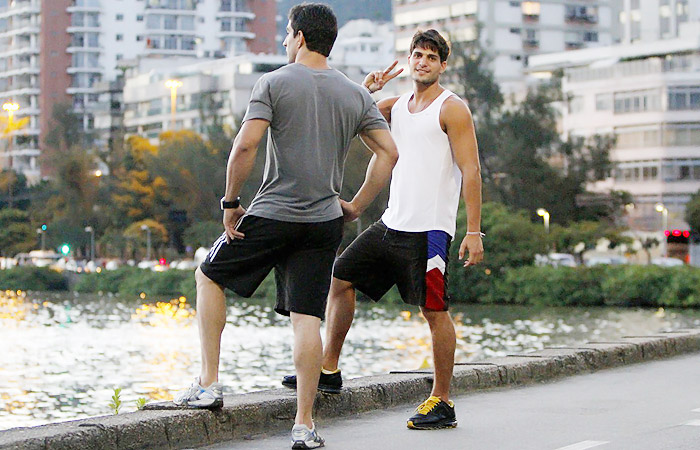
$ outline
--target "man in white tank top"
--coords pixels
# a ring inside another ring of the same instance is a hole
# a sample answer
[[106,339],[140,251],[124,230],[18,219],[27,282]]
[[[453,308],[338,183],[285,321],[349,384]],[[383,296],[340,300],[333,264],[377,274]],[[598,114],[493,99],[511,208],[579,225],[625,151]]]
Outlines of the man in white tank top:
[[[484,257],[480,229],[481,203],[481,179],[476,138],[471,114],[465,102],[439,84],[440,75],[446,70],[449,46],[436,30],[414,34],[408,64],[414,87],[413,91],[400,96],[381,100],[377,106],[389,124],[399,152],[399,159],[393,170],[388,207],[381,219],[366,230],[336,259],[328,302],[326,340],[319,389],[329,393],[338,393],[342,385],[338,362],[344,340],[353,320],[356,288],[377,302],[393,285],[397,286],[404,302],[419,306],[431,329],[435,374],[431,395],[407,422],[408,428],[421,429],[448,428],[457,426],[453,403],[449,399],[449,388],[453,370],[456,341],[454,326],[448,311],[447,270],[449,246],[455,234],[460,191],[467,207],[466,235],[460,245],[459,258],[469,255],[464,267],[479,263]],[[386,70],[369,74],[364,83],[371,93],[380,89],[401,71],[392,72],[395,63]],[[353,202],[341,201],[346,220],[355,220],[361,213]],[[288,375],[282,383],[288,387],[296,386],[296,378]]]

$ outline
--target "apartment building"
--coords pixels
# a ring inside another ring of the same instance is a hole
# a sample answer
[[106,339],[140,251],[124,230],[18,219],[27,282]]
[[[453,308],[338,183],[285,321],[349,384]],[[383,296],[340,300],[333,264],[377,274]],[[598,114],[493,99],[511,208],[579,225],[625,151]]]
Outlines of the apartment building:
[[612,4],[620,0],[580,0],[576,1],[548,0],[533,1],[483,0],[394,0],[395,50],[400,61],[404,61],[408,54],[411,38],[416,30],[434,28],[446,34],[452,42],[473,42],[477,40],[491,57],[490,69],[505,93],[522,91],[525,85],[524,69],[530,55],[609,45],[612,43]]
[[[166,61],[150,58],[143,59],[126,73],[123,91],[123,126],[127,134],[138,134],[155,140],[161,132],[173,129],[189,129],[204,132],[202,120],[215,114],[224,124],[234,128],[245,112],[253,86],[261,75],[287,64],[287,58],[283,55],[246,54],[228,58],[199,62],[195,59],[175,59]],[[100,116],[107,124],[108,114],[105,110]],[[165,87],[168,80],[176,81],[171,88]],[[175,98],[175,112],[171,109]]]
[[346,74],[349,78],[356,82],[361,83],[367,74],[376,70],[383,70],[394,61],[394,41],[393,26],[390,22],[384,23],[373,22],[367,19],[351,20],[338,30],[338,36],[329,57],[330,65]]
[[562,84],[564,95],[570,99],[562,117],[563,134],[583,137],[595,134],[615,134],[618,142],[610,155],[616,166],[608,178],[589,187],[598,192],[626,191],[632,194],[635,207],[629,209],[631,227],[644,230],[661,230],[665,213],[668,228],[686,229],[687,225],[684,221],[685,202],[700,189],[700,23],[683,25],[677,38],[620,45],[597,49],[538,56],[531,58],[531,69],[538,77],[563,67],[565,75]]
[[620,0],[616,2],[617,28],[615,32],[616,41],[627,44],[640,41],[652,41],[677,37],[682,24],[700,20],[700,0]]
[[10,146],[11,154],[5,153],[3,165],[25,173],[34,181],[42,174],[37,160],[44,146],[43,139],[50,127],[52,110],[55,104],[69,103],[81,117],[86,131],[94,128],[94,110],[102,92],[97,85],[115,81],[125,68],[122,62],[143,56],[161,58],[183,57],[218,58],[246,53],[275,53],[276,1],[270,0],[0,0],[0,103],[11,102],[20,105],[15,117],[30,117],[30,126],[16,133]]

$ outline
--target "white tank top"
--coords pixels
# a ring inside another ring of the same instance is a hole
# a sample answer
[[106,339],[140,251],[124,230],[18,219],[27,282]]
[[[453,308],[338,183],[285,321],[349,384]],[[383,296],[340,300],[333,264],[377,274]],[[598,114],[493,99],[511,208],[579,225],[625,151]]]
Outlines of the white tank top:
[[412,92],[402,95],[394,104],[391,111],[391,132],[398,148],[399,159],[392,173],[388,206],[381,219],[388,228],[400,231],[417,232],[436,230],[443,230],[454,238],[456,226],[456,219],[462,180],[461,173],[454,160],[448,137],[440,126],[440,112],[444,101],[454,94],[446,89],[424,110],[414,114],[409,112],[408,103],[413,96]]

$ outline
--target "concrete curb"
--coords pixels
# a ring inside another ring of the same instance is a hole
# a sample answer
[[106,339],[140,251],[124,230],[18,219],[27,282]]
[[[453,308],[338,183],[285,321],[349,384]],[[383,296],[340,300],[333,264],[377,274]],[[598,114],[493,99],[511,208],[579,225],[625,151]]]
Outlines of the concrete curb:
[[[0,432],[0,449],[44,450],[81,449],[120,450],[164,448],[169,449],[191,448],[291,428],[296,407],[294,391],[278,389],[225,397],[225,408],[214,411],[177,409],[170,403],[149,404],[146,410],[113,416],[106,416],[29,428],[17,428]],[[473,363],[460,363],[456,365],[452,384],[453,394],[460,394],[482,389],[539,382],[566,376],[700,351],[700,329],[687,329],[650,336],[628,336],[613,342],[591,342],[571,348],[550,348],[532,353],[495,358]],[[318,394],[314,416],[323,419],[423,401],[431,390],[432,374],[431,370],[417,370],[348,380],[340,395]]]

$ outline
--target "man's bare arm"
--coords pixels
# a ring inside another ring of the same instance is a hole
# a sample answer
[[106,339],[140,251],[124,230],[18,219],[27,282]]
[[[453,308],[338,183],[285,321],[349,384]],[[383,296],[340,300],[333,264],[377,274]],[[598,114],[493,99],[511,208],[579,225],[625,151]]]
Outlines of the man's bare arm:
[[394,105],[399,98],[400,97],[391,97],[380,100],[378,103],[377,101],[377,106],[380,112],[388,123],[391,124],[391,111]]
[[[258,146],[269,125],[269,121],[258,119],[245,121],[234,141],[227,163],[225,199],[231,202],[238,197],[243,185],[250,175],[255,162]],[[227,242],[234,238],[242,239],[244,235],[235,229],[236,225],[245,212],[245,208],[240,207],[236,209],[224,209],[223,222],[227,235]]]
[[351,202],[340,201],[342,206],[346,221],[351,221],[359,217],[366,208],[374,199],[388,182],[391,176],[391,173],[398,159],[398,153],[394,142],[389,131],[385,129],[374,129],[360,133],[360,137],[365,145],[374,153],[369,163],[363,184],[354,197]]
[[440,116],[442,125],[448,136],[454,159],[462,174],[462,195],[466,205],[467,213],[467,234],[460,245],[459,258],[463,260],[468,250],[469,257],[464,266],[477,264],[483,260],[483,243],[479,234],[480,230],[482,197],[481,186],[481,173],[476,136],[473,122],[470,110],[463,101],[454,96],[445,101],[442,107]]

